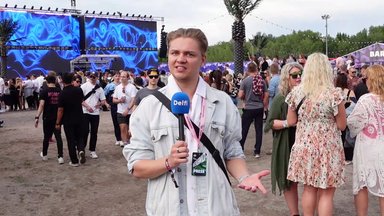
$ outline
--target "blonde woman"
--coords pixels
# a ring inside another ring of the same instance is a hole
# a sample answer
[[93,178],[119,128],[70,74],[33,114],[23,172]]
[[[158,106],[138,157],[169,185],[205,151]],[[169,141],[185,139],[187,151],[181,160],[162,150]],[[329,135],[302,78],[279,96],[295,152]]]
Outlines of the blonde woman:
[[333,82],[333,73],[327,56],[320,53],[314,53],[308,57],[304,69],[302,81],[300,85],[292,90],[287,96],[286,101],[289,107],[287,116],[288,126],[297,125],[295,142],[292,148],[288,169],[287,179],[294,182],[299,182],[304,184],[304,190],[302,196],[302,208],[305,215],[314,215],[316,207],[319,216],[326,215],[332,215],[333,209],[333,199],[336,188],[344,184],[344,155],[341,137],[341,130],[344,130],[346,126],[346,117],[343,92],[339,88],[335,88]]
[[279,92],[273,99],[271,104],[271,108],[264,128],[264,132],[268,132],[271,128],[274,132],[273,141],[273,146],[271,164],[272,193],[276,194],[276,184],[281,192],[283,193],[291,215],[299,215],[297,183],[287,180],[287,172],[291,149],[295,139],[296,127],[294,126],[288,127],[286,118],[288,110],[288,106],[285,102],[286,97],[293,88],[300,84],[303,67],[298,63],[295,62],[286,64],[282,69],[280,77]]
[[348,118],[348,126],[352,137],[357,136],[355,146],[353,161],[353,193],[355,196],[355,204],[358,216],[364,215],[368,215],[368,191],[375,196],[379,197],[381,215],[384,215],[384,128],[384,71],[384,67],[380,65],[374,65],[367,68],[367,85],[370,92],[360,97],[353,111]]

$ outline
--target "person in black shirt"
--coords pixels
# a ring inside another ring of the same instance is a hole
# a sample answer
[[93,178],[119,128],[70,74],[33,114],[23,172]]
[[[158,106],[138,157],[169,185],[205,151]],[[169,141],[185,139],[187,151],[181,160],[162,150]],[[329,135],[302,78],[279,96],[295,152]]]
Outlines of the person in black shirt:
[[[67,140],[69,154],[71,162],[69,164],[76,167],[79,165],[79,159],[81,164],[85,163],[85,158],[83,136],[83,116],[82,103],[84,99],[84,95],[80,87],[75,87],[71,84],[73,80],[73,74],[67,73],[62,76],[63,79],[64,87],[59,97],[58,109],[57,116],[56,125],[56,129],[60,129],[62,123]],[[76,152],[77,148],[79,158],[78,159]]]
[[367,80],[366,73],[366,67],[367,69],[369,65],[363,65],[361,68],[361,74],[362,76],[359,83],[355,86],[354,90],[356,98],[356,100],[360,100],[358,99],[363,95],[367,93],[369,93],[369,91],[367,87],[366,80]]
[[49,140],[54,133],[57,142],[58,160],[59,164],[64,164],[63,153],[63,142],[61,136],[61,130],[55,130],[55,124],[57,116],[58,103],[59,97],[61,90],[60,88],[55,86],[56,79],[56,75],[52,74],[46,77],[47,86],[46,88],[42,88],[39,94],[40,99],[37,114],[35,117],[35,127],[38,127],[39,117],[43,111],[43,131],[44,135],[43,142],[43,149],[40,155],[43,161],[48,160],[47,153],[49,145]]

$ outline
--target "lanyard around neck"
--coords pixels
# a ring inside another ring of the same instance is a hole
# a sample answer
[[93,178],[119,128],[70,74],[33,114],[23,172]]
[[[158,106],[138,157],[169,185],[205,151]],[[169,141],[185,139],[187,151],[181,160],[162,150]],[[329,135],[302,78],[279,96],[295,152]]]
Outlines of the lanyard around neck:
[[204,130],[205,124],[205,113],[206,99],[203,97],[200,98],[202,99],[201,106],[200,114],[199,127],[199,133],[198,137],[197,134],[193,126],[191,119],[188,114],[185,114],[184,116],[186,120],[186,122],[191,133],[192,137],[196,142],[198,147],[200,146],[200,141]]

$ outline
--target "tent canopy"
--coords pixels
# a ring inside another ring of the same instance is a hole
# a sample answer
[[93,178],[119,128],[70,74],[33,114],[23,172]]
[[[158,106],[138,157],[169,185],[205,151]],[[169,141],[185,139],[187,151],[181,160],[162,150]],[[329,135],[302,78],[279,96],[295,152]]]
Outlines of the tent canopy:
[[359,67],[365,64],[371,65],[374,64],[383,64],[384,62],[384,43],[375,43],[368,46],[350,53],[343,56],[345,58],[346,58],[351,55],[355,57],[355,64]]

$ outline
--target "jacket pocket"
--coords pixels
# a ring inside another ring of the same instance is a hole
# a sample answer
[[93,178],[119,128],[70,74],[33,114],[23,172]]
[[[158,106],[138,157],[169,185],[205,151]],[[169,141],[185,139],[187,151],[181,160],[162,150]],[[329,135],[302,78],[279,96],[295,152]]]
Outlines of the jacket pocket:
[[151,138],[152,142],[154,142],[155,143],[160,141],[162,137],[167,136],[168,134],[168,132],[167,128],[163,128],[161,129],[151,130]]
[[225,131],[225,127],[224,125],[220,125],[215,122],[212,122],[211,126],[213,135],[217,135],[221,138],[225,137],[224,136]]

